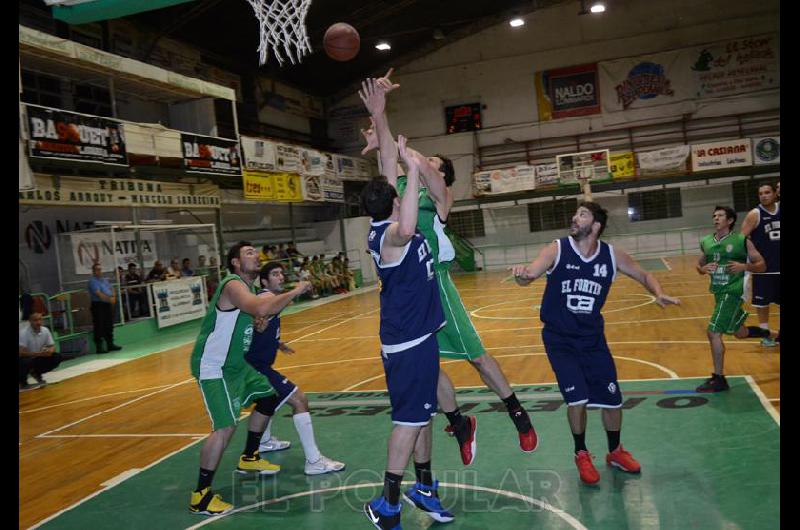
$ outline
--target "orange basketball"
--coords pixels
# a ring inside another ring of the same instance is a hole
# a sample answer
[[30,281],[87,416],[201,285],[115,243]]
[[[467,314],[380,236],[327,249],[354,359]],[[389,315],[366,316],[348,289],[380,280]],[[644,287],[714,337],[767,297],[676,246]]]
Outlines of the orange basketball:
[[324,36],[323,44],[326,54],[331,58],[338,61],[348,61],[354,58],[358,54],[360,47],[360,37],[356,29],[350,25],[346,23],[339,22],[332,25],[328,28]]

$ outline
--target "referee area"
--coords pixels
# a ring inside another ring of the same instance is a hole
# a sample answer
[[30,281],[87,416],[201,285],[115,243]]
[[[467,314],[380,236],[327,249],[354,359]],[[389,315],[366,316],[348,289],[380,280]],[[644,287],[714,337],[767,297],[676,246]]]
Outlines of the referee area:
[[[522,454],[503,405],[466,362],[441,361],[456,386],[462,411],[478,416],[478,452],[472,467],[462,467],[456,443],[442,431],[447,422],[442,413],[435,418],[432,465],[444,506],[457,515],[450,528],[590,529],[779,528],[780,346],[768,348],[756,341],[726,337],[726,371],[732,389],[718,394],[697,394],[694,389],[711,371],[711,356],[705,331],[713,306],[707,278],[694,272],[695,255],[640,260],[656,276],[667,294],[681,298],[681,305],[661,309],[638,283],[619,275],[605,305],[606,337],[615,359],[625,402],[622,442],[642,464],[641,475],[624,474],[605,465],[606,439],[597,411],[589,413],[586,442],[602,478],[598,486],[584,486],[577,477],[565,407],[542,346],[538,308],[545,285],[543,278],[526,288],[515,286],[504,271],[454,274],[454,280],[489,353],[496,357],[530,415],[541,440],[534,454]],[[300,528],[363,528],[362,504],[380,492],[391,420],[377,337],[379,313],[378,293],[373,290],[282,317],[282,337],[297,353],[278,356],[277,367],[308,393],[317,441],[323,453],[348,465],[342,473],[305,477],[302,451],[287,408],[281,409],[273,424],[272,434],[292,442],[290,450],[265,455],[283,468],[277,476],[256,479],[233,472],[247,433],[240,425],[218,468],[214,489],[237,508],[222,517],[206,518],[188,513],[189,493],[194,486],[198,455],[210,424],[188,364],[191,343],[20,394],[20,528],[259,528],[278,526]],[[406,505],[402,518],[407,528],[428,528],[432,520]],[[780,314],[774,305],[769,319],[776,329]],[[750,304],[748,325],[759,324]]]

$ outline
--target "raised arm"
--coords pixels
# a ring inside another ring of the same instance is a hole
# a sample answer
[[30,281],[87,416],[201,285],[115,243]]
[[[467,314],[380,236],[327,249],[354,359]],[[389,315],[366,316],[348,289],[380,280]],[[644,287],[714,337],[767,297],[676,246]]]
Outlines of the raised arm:
[[623,273],[642,284],[650,293],[656,297],[655,302],[662,308],[669,304],[679,305],[681,300],[664,294],[661,285],[651,273],[646,271],[629,255],[620,249],[614,248],[614,254],[618,270]]
[[[359,91],[359,95],[372,118],[375,132],[377,136],[380,155],[381,169],[383,174],[392,186],[396,186],[397,176],[397,163],[398,159],[397,150],[389,125],[385,110],[387,91],[384,84],[373,78],[369,78],[362,82],[362,90]],[[392,70],[390,69],[386,77],[390,75]]]
[[421,185],[425,186],[431,196],[438,206],[441,205],[445,207],[444,211],[438,212],[446,219],[449,209],[452,205],[452,201],[448,201],[449,196],[442,172],[432,166],[426,157],[414,149],[408,148],[408,151],[416,157],[420,170]]
[[295,288],[290,291],[269,297],[255,295],[240,281],[229,281],[225,286],[219,302],[221,310],[236,308],[256,318],[277,314],[293,299],[306,291],[310,288],[310,282],[300,281]]
[[553,266],[558,255],[558,243],[554,241],[542,248],[534,260],[529,265],[514,265],[511,269],[513,277],[518,285],[525,286],[529,284],[544,274]]
[[417,159],[406,149],[406,138],[401,135],[398,139],[399,152],[408,166],[406,191],[401,200],[398,222],[392,224],[386,231],[386,242],[395,247],[402,247],[415,235],[418,215],[419,168]]

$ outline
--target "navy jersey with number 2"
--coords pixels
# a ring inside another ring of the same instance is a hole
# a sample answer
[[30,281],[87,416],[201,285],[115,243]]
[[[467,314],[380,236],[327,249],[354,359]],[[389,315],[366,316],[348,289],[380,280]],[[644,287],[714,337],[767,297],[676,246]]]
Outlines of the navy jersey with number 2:
[[612,246],[599,240],[595,255],[585,258],[581,255],[575,242],[570,236],[556,240],[558,247],[558,253],[554,264],[548,272],[547,282],[540,310],[540,318],[546,330],[565,335],[585,336],[603,334],[604,322],[601,312],[612,283],[616,275],[616,264]]

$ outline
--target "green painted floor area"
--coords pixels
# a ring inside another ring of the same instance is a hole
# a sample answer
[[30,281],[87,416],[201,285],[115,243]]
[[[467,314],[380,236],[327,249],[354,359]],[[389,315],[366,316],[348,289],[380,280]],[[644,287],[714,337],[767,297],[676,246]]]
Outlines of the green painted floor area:
[[[442,432],[446,419],[441,415],[435,418],[433,468],[437,479],[448,484],[439,490],[444,504],[457,515],[449,529],[676,529],[696,528],[779,529],[780,451],[779,428],[743,377],[730,377],[731,392],[700,396],[693,391],[700,379],[638,381],[622,383],[626,408],[622,436],[623,443],[643,465],[641,475],[628,475],[605,466],[606,441],[598,411],[590,412],[586,439],[602,478],[598,486],[582,486],[573,463],[573,442],[567,425],[565,407],[554,385],[515,388],[518,395],[531,413],[542,443],[534,454],[522,454],[517,445],[516,431],[496,397],[485,389],[459,390],[459,403],[478,417],[478,448],[476,461],[469,469],[461,466],[456,443]],[[391,428],[387,396],[381,392],[311,394],[315,432],[322,452],[349,465],[343,473],[309,478],[302,474],[303,454],[288,411],[283,409],[272,432],[294,443],[289,450],[268,455],[284,469],[274,478],[253,479],[233,473],[247,430],[241,425],[221,463],[213,487],[242,510],[217,519],[188,513],[189,492],[195,487],[200,447],[198,442],[46,523],[43,528],[185,528],[202,523],[214,528],[261,529],[273,527],[303,529],[333,529],[372,528],[360,510],[363,503],[381,492],[387,440]],[[427,528],[434,522],[406,504],[402,518],[404,528]],[[413,480],[412,467],[405,477]]]

